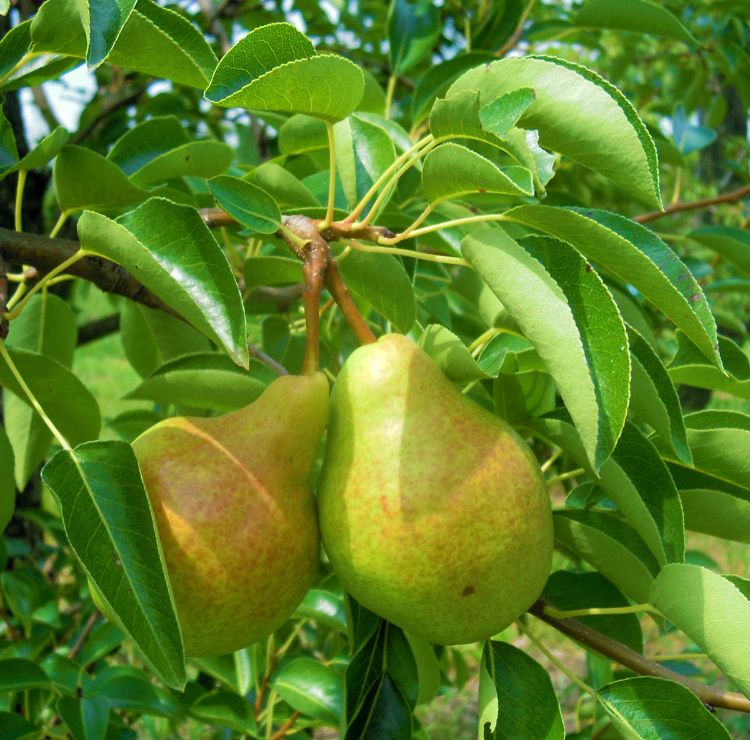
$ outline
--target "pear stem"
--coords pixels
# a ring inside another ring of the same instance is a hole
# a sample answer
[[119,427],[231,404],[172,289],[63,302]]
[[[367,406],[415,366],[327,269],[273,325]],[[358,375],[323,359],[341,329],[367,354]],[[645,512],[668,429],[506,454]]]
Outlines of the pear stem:
[[353,300],[341,276],[336,260],[332,256],[326,273],[325,284],[361,344],[367,344],[376,342],[377,338],[370,329]]
[[331,258],[327,243],[318,234],[304,249],[303,256],[304,292],[303,296],[306,330],[306,348],[303,366],[303,373],[310,376],[319,370],[320,318],[320,302],[325,276]]

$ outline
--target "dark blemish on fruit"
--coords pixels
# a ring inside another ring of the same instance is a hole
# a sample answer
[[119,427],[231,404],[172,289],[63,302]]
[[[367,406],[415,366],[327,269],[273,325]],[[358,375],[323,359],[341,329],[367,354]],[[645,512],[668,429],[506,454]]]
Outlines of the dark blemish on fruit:
[[590,263],[588,261],[585,266],[585,270],[587,273],[592,271],[592,267]]
[[382,495],[380,498],[381,506],[383,512],[387,514],[388,512],[388,501],[386,496]]
[[473,585],[467,585],[463,590],[461,596],[466,597],[475,593],[476,589]]

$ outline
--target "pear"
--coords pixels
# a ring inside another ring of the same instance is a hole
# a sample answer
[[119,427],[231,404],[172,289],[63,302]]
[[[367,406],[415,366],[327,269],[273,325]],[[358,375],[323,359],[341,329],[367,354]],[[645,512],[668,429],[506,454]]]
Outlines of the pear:
[[327,445],[318,496],[322,541],[334,570],[346,590],[361,604],[393,623],[433,643],[451,645],[483,640],[505,629],[539,597],[550,570],[553,538],[549,499],[537,462],[523,440],[503,421],[459,393],[424,351],[403,336],[386,335],[374,343],[359,348],[348,358],[333,388]]
[[133,443],[154,513],[187,655],[197,657],[214,656],[238,650],[277,630],[296,608],[314,579],[319,561],[319,532],[315,503],[310,488],[310,476],[326,422],[328,403],[328,382],[321,372],[310,375],[281,377],[273,381],[252,405],[216,418],[173,417],[152,426]]

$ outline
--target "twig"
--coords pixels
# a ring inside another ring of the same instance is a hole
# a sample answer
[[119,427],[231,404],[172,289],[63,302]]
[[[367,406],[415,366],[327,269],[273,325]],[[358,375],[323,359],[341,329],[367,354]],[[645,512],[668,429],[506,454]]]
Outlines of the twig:
[[198,210],[206,226],[210,228],[215,228],[225,226],[237,225],[237,221],[228,213],[222,209],[217,207],[210,208],[202,208]]
[[199,6],[207,20],[210,31],[216,36],[220,44],[223,55],[233,46],[231,40],[219,19],[228,5],[226,2],[221,4],[216,10],[212,7],[211,0],[198,0]]
[[735,203],[746,196],[750,196],[750,184],[736,190],[725,193],[721,195],[689,202],[678,202],[670,205],[662,211],[654,211],[638,215],[632,219],[640,223],[646,223],[681,212],[700,209],[719,204],[730,203]]
[[85,624],[83,629],[72,647],[68,656],[73,661],[85,644],[89,637],[95,625],[97,619],[99,615],[98,611],[95,608]]
[[513,33],[508,39],[495,53],[495,57],[502,57],[507,53],[513,49],[521,37],[525,23],[529,15],[535,4],[536,0],[530,0],[521,15],[517,25]]
[[51,131],[60,125],[60,124],[51,108],[51,107],[42,87],[38,85],[31,87],[32,94],[36,105]]
[[261,350],[256,346],[252,344],[248,344],[248,350],[250,355],[260,362],[264,364],[279,375],[288,375],[289,371],[285,367],[270,356]]
[[77,346],[81,346],[97,340],[114,333],[118,331],[120,327],[120,313],[115,313],[90,322],[79,327],[77,341]]
[[750,700],[738,693],[721,691],[694,681],[664,667],[623,644],[601,633],[574,619],[557,619],[545,613],[546,602],[540,598],[527,612],[580,643],[593,649],[639,674],[664,678],[680,683],[695,693],[703,703],[715,707],[720,707],[750,713]]
[[272,736],[271,740],[279,740],[287,735],[287,733],[294,725],[296,721],[300,715],[299,711],[295,710],[290,716],[277,730]]
[[146,89],[146,85],[140,85],[129,93],[120,98],[112,99],[106,98],[111,102],[103,103],[100,112],[84,127],[79,130],[70,140],[70,144],[78,144],[83,140],[107,117],[120,108],[125,107],[135,102]]

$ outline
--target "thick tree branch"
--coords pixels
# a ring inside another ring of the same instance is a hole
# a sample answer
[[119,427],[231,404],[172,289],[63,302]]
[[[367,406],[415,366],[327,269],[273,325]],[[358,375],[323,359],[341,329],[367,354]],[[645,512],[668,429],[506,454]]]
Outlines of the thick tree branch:
[[529,613],[582,644],[617,662],[639,674],[669,679],[683,685],[695,693],[704,703],[713,707],[720,707],[750,713],[750,700],[738,693],[721,691],[699,683],[670,670],[659,664],[646,658],[638,652],[574,619],[557,619],[546,614],[544,610],[545,602],[541,598],[529,609]]
[[[97,257],[85,257],[71,266],[68,273],[89,281],[105,292],[117,294],[149,308],[159,310],[178,318],[182,318],[156,295],[151,292],[122,267],[106,259]],[[78,251],[80,246],[77,242],[24,233],[19,233],[8,229],[0,228],[0,259],[10,264],[24,264],[32,266],[45,274]],[[258,360],[279,374],[287,374],[287,369],[258,348],[248,344],[250,354]]]
[[750,196],[750,184],[736,190],[725,193],[721,195],[689,202],[678,202],[670,205],[662,211],[654,211],[638,215],[632,219],[640,223],[645,223],[669,216],[681,212],[706,208],[713,205],[729,203],[735,203],[747,196]]
[[[33,266],[41,273],[47,273],[77,252],[81,246],[77,242],[24,233],[19,233],[12,230],[0,228],[0,257],[10,264],[24,264]],[[68,273],[93,283],[105,292],[121,295],[145,306],[163,311],[172,315],[177,315],[170,307],[133,277],[128,271],[115,263],[103,258],[91,256],[83,258],[69,268]]]
[[[8,294],[7,266],[0,255],[0,317],[5,312]],[[8,332],[8,322],[4,318],[0,318],[0,337],[0,341],[4,340],[7,336]]]

